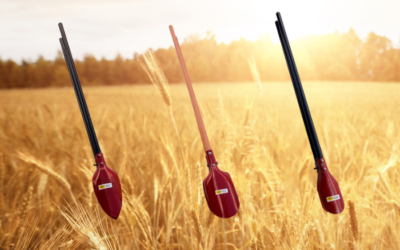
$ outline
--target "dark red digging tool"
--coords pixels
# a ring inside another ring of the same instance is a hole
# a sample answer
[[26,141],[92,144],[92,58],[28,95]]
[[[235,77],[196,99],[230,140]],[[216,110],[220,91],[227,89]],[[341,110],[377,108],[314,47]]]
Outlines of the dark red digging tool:
[[280,13],[278,11],[277,16],[278,21],[275,22],[279,35],[285,57],[296,95],[309,140],[314,157],[318,174],[317,188],[322,206],[325,211],[335,214],[341,213],[344,209],[344,201],[338,184],[334,177],[330,173],[324,159],[313,123],[306,99],[295,63],[294,59],[287,36]]
[[120,213],[122,205],[122,196],[120,180],[116,173],[106,165],[104,158],[99,146],[95,132],[86,103],[75,66],[67,39],[62,23],[58,23],[62,37],[60,39],[61,46],[75,92],[81,112],[94,155],[97,168],[92,179],[93,186],[97,199],[105,213],[107,213],[112,219],[117,219]]
[[172,26],[169,26],[170,30],[177,53],[189,93],[194,111],[201,137],[206,155],[207,162],[210,172],[203,182],[203,187],[208,205],[212,212],[219,217],[226,218],[232,217],[238,212],[240,204],[234,185],[229,173],[221,171],[218,167],[218,163],[215,158],[209,142],[208,138],[192,86],[186,67],[180,47],[177,37],[176,37]]

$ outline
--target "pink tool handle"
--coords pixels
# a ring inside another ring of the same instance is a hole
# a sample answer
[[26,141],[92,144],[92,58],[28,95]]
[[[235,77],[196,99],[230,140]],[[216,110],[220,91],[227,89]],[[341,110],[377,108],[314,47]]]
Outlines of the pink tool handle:
[[179,60],[183,73],[187,86],[191,100],[194,111],[198,126],[201,137],[203,144],[204,150],[207,151],[211,150],[210,142],[209,141],[203,121],[201,115],[198,105],[189,76],[185,63],[180,47],[177,37],[176,38],[174,30],[171,24],[169,27],[173,40]]

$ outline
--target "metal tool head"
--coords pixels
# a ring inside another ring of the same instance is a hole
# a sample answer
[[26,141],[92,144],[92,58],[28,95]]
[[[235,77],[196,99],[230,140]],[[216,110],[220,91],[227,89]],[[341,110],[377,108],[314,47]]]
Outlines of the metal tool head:
[[338,214],[343,211],[345,206],[343,198],[338,184],[334,177],[330,173],[325,162],[324,158],[321,158],[316,161],[316,168],[318,172],[317,188],[322,206],[324,209],[326,211],[333,214]]
[[104,160],[102,152],[95,155],[96,157],[97,169],[92,179],[93,187],[98,201],[105,213],[114,219],[117,219],[120,213],[122,206],[122,194],[120,181],[118,175],[111,169],[107,166]]
[[205,178],[203,182],[203,186],[207,202],[210,210],[217,216],[223,218],[229,218],[233,216],[238,212],[240,205],[238,197],[232,180],[229,173],[221,171],[218,167],[218,163],[216,162],[211,150],[206,152],[207,154],[207,160],[209,165],[210,171],[209,175]]

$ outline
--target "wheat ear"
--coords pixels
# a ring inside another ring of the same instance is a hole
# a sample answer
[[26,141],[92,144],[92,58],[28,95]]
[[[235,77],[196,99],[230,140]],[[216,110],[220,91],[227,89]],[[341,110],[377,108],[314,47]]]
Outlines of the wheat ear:
[[138,221],[139,228],[140,228],[144,236],[147,241],[147,242],[151,249],[154,249],[152,239],[151,234],[148,228],[148,227],[142,218],[142,217],[137,210],[135,210],[133,211],[137,221]]
[[249,65],[250,69],[252,75],[254,80],[258,87],[260,96],[262,96],[262,87],[260,78],[256,63],[253,57],[252,58],[248,60]]
[[[80,237],[82,241],[90,247],[89,249],[96,249],[101,250],[114,249],[106,234],[103,229],[102,221],[96,208],[95,214],[89,214],[81,204],[77,203],[76,206],[77,207],[71,206],[68,211],[64,211],[59,209],[60,214],[63,216],[72,228]],[[100,227],[101,233],[96,229]]]
[[323,247],[325,243],[325,239],[324,234],[320,223],[317,219],[315,222],[316,222],[315,225],[316,223],[317,234],[318,236],[319,242]]
[[394,200],[391,201],[394,208],[396,212],[400,215],[400,205]]
[[5,167],[3,154],[0,151],[0,190],[2,190],[3,184],[5,173]]
[[208,213],[206,221],[206,227],[205,225],[206,230],[209,230],[213,222],[215,215],[213,213],[209,212],[208,211],[207,215]]
[[181,155],[184,164],[184,156],[180,138],[175,119],[173,114],[172,105],[172,101],[171,96],[169,92],[168,81],[153,52],[154,51],[148,50],[143,56],[143,61],[139,60],[140,64],[145,71],[149,77],[151,81],[161,95],[165,103],[169,108],[170,115],[173,123],[180,147]]
[[158,90],[167,106],[172,108],[172,102],[168,87],[168,82],[163,72],[163,71],[157,61],[153,52],[153,51],[150,50],[143,54],[143,61],[138,60],[140,64],[147,74],[153,84]]
[[193,208],[190,208],[189,213],[190,217],[192,221],[194,233],[200,245],[203,246],[204,242],[203,241],[203,234],[199,218],[197,215],[197,214]]
[[61,244],[61,245],[57,248],[61,250],[62,249],[69,249],[71,245],[72,245],[74,241],[72,240],[70,240],[66,242]]
[[52,177],[66,189],[70,192],[69,193],[75,204],[77,204],[77,202],[72,192],[71,186],[70,185],[67,180],[52,170],[51,171],[51,167],[45,164],[41,161],[30,155],[20,152],[18,152],[18,157],[25,162],[33,164],[37,169],[48,175]]
[[250,249],[253,250],[257,250],[257,246],[256,237],[253,236],[250,241]]
[[257,250],[266,250],[266,247],[262,238],[261,231],[258,231],[257,234]]
[[21,205],[20,212],[19,210],[19,215],[20,219],[24,219],[27,213],[27,210],[31,200],[33,193],[33,188],[31,185],[28,189],[27,195],[26,193],[25,196]]
[[358,221],[354,202],[351,200],[348,201],[349,209],[350,223],[352,232],[355,240],[356,242],[358,239]]
[[4,182],[5,171],[5,167],[3,155],[0,151],[0,220],[5,213],[5,206],[4,193],[3,186],[4,188],[3,180]]

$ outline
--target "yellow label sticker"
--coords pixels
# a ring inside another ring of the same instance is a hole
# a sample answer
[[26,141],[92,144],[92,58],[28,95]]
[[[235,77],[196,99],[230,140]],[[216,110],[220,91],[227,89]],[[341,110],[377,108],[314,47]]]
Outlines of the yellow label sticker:
[[327,201],[330,202],[337,200],[341,199],[340,198],[340,196],[339,195],[335,195],[333,196],[327,197]]
[[112,183],[104,183],[106,184],[102,184],[98,186],[99,190],[108,189],[108,188],[112,188]]
[[222,190],[217,190],[215,191],[216,195],[218,195],[228,193],[228,189],[220,189]]

